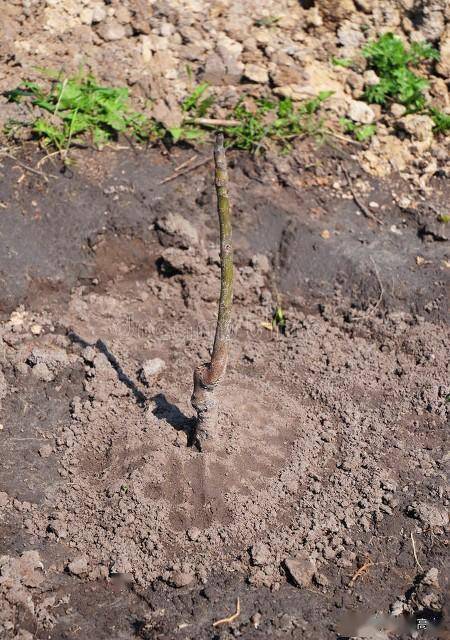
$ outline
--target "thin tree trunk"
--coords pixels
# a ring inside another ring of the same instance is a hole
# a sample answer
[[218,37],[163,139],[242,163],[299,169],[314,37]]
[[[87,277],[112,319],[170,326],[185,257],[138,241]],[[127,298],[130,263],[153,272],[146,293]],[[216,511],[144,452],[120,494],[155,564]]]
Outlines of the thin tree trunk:
[[217,205],[220,229],[221,287],[217,322],[211,362],[202,364],[194,370],[194,388],[191,400],[193,406],[197,413],[196,440],[200,450],[206,450],[213,443],[216,427],[218,406],[216,395],[216,388],[226,372],[231,328],[231,317],[233,293],[233,260],[231,214],[228,189],[228,173],[222,134],[217,134],[214,148],[215,170],[215,183],[217,195]]

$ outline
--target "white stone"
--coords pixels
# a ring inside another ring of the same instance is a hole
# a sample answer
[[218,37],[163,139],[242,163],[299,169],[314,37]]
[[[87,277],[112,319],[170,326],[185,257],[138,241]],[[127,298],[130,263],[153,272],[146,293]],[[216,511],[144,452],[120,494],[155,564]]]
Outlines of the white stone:
[[427,141],[433,136],[432,132],[434,124],[432,119],[428,116],[424,115],[410,114],[401,119],[399,122],[406,132],[410,134],[414,138],[420,141]]
[[350,104],[349,113],[349,117],[355,122],[366,124],[372,124],[375,118],[375,114],[373,110],[365,102],[354,100]]
[[245,66],[244,73],[245,77],[254,82],[264,84],[268,82],[269,78],[268,72],[266,68],[255,64],[250,63]]
[[166,366],[165,361],[158,357],[146,361],[143,363],[142,368],[140,372],[140,378],[145,385],[149,386],[154,378],[164,370]]

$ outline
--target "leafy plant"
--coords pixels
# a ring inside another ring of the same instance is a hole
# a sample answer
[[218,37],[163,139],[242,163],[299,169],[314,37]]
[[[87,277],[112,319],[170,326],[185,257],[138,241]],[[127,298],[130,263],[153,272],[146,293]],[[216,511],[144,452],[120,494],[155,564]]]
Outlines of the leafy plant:
[[333,56],[331,60],[331,61],[334,66],[345,67],[343,68],[348,68],[352,66],[353,62],[351,59],[347,58],[338,58],[334,56]]
[[54,146],[60,150],[67,149],[71,144],[83,142],[89,137],[97,147],[117,138],[120,133],[128,133],[139,139],[145,139],[155,132],[155,124],[144,115],[130,110],[128,88],[101,87],[91,75],[73,77],[52,82],[49,90],[44,89],[36,83],[24,82],[17,88],[5,94],[9,101],[20,102],[25,99],[34,107],[38,107],[49,114],[38,117],[32,122],[32,129],[35,135],[43,140],[45,144]]
[[377,40],[367,44],[363,49],[362,53],[367,58],[369,66],[376,72],[380,79],[378,84],[366,86],[364,94],[364,98],[369,102],[385,105],[394,100],[406,106],[409,113],[422,110],[426,104],[426,97],[423,92],[428,86],[428,82],[422,77],[413,72],[410,67],[416,67],[425,60],[439,60],[439,52],[427,43],[414,43],[407,49],[401,39],[391,33],[386,33]]
[[358,142],[363,142],[369,140],[376,132],[376,124],[358,124],[349,119],[344,118],[340,118],[340,123],[343,128],[345,133],[352,133]]
[[242,98],[233,111],[233,118],[241,122],[237,125],[224,127],[231,146],[240,149],[257,152],[267,139],[282,143],[284,147],[289,146],[289,141],[300,135],[307,134],[314,135],[323,131],[323,122],[316,114],[322,104],[334,92],[328,91],[319,93],[317,97],[303,103],[297,108],[289,97],[276,100],[264,98],[259,99],[249,107]]
[[450,131],[450,115],[445,113],[434,107],[430,107],[429,114],[432,119],[434,123],[434,132],[439,133],[445,134]]
[[284,333],[286,326],[286,319],[283,311],[281,307],[277,306],[273,313],[272,320],[272,325],[273,329],[278,329],[282,333]]
[[181,106],[183,112],[188,112],[195,115],[197,117],[204,117],[214,102],[214,98],[212,95],[201,100],[200,99],[208,88],[209,84],[205,82],[197,86],[188,97],[184,99]]
[[[214,102],[214,97],[207,95],[208,83],[201,83],[180,103],[184,117],[179,126],[169,128],[142,113],[135,112],[130,108],[128,90],[124,88],[105,87],[98,84],[93,75],[80,75],[64,79],[52,78],[49,88],[43,88],[38,83],[24,81],[16,88],[6,93],[8,100],[15,102],[28,101],[33,119],[27,123],[11,123],[9,130],[12,136],[18,126],[30,127],[35,136],[65,154],[71,146],[91,140],[96,146],[100,146],[122,134],[128,134],[142,141],[168,138],[171,142],[199,140],[205,139],[211,128],[220,129],[226,133],[228,146],[257,153],[271,141],[282,146],[285,151],[289,150],[291,142],[298,135],[321,135],[327,133],[323,121],[318,114],[320,107],[333,92],[329,91],[320,92],[317,96],[298,105],[289,98],[262,98],[255,100],[244,95],[223,121],[208,117]],[[35,109],[40,109],[37,115]]]

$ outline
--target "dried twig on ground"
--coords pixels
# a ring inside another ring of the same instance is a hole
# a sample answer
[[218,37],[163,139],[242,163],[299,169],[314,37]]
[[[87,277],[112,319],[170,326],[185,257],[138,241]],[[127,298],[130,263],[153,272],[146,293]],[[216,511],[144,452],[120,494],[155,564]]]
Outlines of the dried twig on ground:
[[199,117],[197,118],[193,118],[186,121],[189,123],[205,126],[217,127],[238,126],[242,124],[240,120],[207,118]]
[[383,225],[383,221],[376,217],[360,199],[354,190],[352,181],[350,176],[347,170],[342,163],[341,167],[344,174],[346,178],[349,188],[351,194],[355,203],[366,217],[373,220],[378,224]]
[[239,596],[236,601],[236,609],[235,613],[227,617],[214,622],[212,626],[215,627],[219,626],[223,624],[227,624],[232,622],[238,618],[240,614],[240,601]]
[[412,530],[410,534],[412,546],[414,558],[417,566],[423,573],[424,571],[424,570],[418,559],[416,549],[415,541],[414,536]]
[[222,134],[217,134],[214,150],[215,168],[215,182],[217,195],[220,232],[221,284],[219,306],[214,343],[210,362],[197,367],[194,372],[194,388],[191,400],[192,405],[197,413],[196,438],[198,447],[203,450],[211,445],[216,426],[217,414],[217,401],[215,397],[215,390],[225,373],[227,365],[231,326],[231,317],[233,293],[233,260],[231,214],[228,189],[228,173]]
[[192,171],[210,162],[212,158],[206,158],[201,161],[195,165],[187,167],[184,171],[177,170],[172,174],[164,179],[159,183],[160,185],[165,184],[179,177],[183,176]]
[[13,155],[6,152],[2,152],[2,155],[12,160],[19,166],[25,170],[31,173],[39,176],[43,178],[48,183],[48,177],[57,177],[50,174],[45,174],[45,173],[26,164],[19,160]]
[[374,566],[374,563],[369,559],[355,572],[351,579],[349,583],[349,586],[353,586],[357,579],[367,572],[370,567]]

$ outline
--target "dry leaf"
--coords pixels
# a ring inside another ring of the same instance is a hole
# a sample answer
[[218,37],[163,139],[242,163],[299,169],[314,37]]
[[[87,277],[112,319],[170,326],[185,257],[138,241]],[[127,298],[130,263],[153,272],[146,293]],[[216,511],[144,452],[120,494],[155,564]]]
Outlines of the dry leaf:
[[322,238],[327,240],[328,239],[331,237],[329,230],[325,229],[320,234]]

